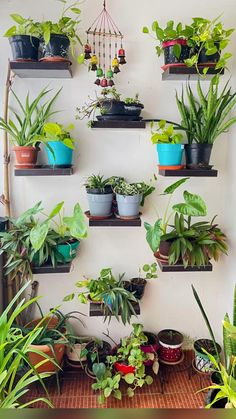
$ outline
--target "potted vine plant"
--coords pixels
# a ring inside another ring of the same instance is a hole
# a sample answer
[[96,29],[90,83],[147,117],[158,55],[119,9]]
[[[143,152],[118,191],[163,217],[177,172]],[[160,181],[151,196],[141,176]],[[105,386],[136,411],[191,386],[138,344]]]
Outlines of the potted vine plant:
[[142,269],[144,274],[145,274],[145,278],[141,277],[141,269],[139,269],[139,277],[137,278],[133,278],[129,281],[124,281],[124,285],[125,289],[126,289],[133,293],[137,300],[141,300],[143,297],[147,283],[147,280],[151,279],[155,279],[158,278],[157,271],[157,263],[150,264],[152,265],[145,264]]
[[162,120],[157,123],[155,130],[155,125],[153,121],[151,124],[151,139],[152,143],[157,145],[157,149],[158,157],[160,168],[167,168],[175,170],[183,167],[182,162],[184,147],[181,143],[183,138],[182,134],[174,132],[174,126],[172,125],[167,126],[166,121]]
[[93,339],[86,345],[85,349],[84,354],[86,354],[87,362],[87,371],[89,375],[95,378],[95,373],[94,375],[93,368],[94,364],[100,363],[107,364],[107,356],[111,355],[112,353],[112,348],[109,342],[98,339]]
[[158,367],[158,354],[160,347],[159,343],[158,342],[158,336],[153,333],[147,332],[145,331],[143,332],[147,339],[146,343],[142,344],[140,347],[142,351],[146,354],[148,358],[144,363],[145,366],[153,366],[154,363],[156,363],[156,367]]
[[125,219],[136,219],[139,215],[139,207],[144,205],[145,198],[151,194],[155,189],[155,188],[142,182],[138,183],[134,183],[130,184],[124,181],[120,181],[114,188],[114,191],[116,195],[116,199],[118,207],[118,217]]
[[55,123],[46,123],[42,129],[42,133],[39,137],[39,139],[43,138],[43,142],[46,143],[46,148],[48,159],[48,164],[52,166],[66,167],[70,167],[72,164],[74,145],[75,140],[71,136],[70,131],[74,129],[74,125],[72,124],[66,127],[62,125]]
[[85,185],[86,187],[87,194],[89,205],[90,215],[93,217],[102,217],[106,218],[110,216],[112,212],[113,192],[111,184],[111,178],[106,179],[102,176],[98,175],[91,175],[87,180]]
[[142,110],[143,108],[144,110],[144,105],[140,102],[139,98],[139,94],[137,93],[134,98],[130,98],[130,97],[125,98],[124,103],[125,103],[124,107],[126,114],[136,118],[138,119],[140,117]]
[[183,355],[182,349],[183,341],[183,335],[179,332],[175,330],[169,329],[167,329],[160,332],[159,331],[158,338],[160,346],[159,357],[160,355],[160,360],[170,363],[176,363],[180,361]]
[[[30,168],[36,165],[40,142],[44,142],[44,140],[41,136],[39,142],[39,136],[45,123],[54,113],[51,109],[61,90],[58,91],[52,99],[45,102],[46,103],[41,104],[41,100],[45,98],[51,90],[44,88],[34,100],[30,104],[29,99],[29,92],[27,96],[24,105],[20,100],[16,94],[12,91],[14,97],[20,110],[15,110],[11,110],[15,118],[15,122],[11,119],[7,122],[0,116],[0,128],[8,133],[10,140],[13,145],[13,150],[15,151],[17,164],[16,167],[23,168]],[[19,113],[19,111],[24,114],[22,117]]]
[[40,27],[40,23],[36,22],[29,18],[25,18],[18,14],[11,14],[10,16],[13,20],[15,24],[7,30],[4,36],[9,38],[10,45],[11,45],[13,60],[16,61],[38,61],[39,50],[41,31]]

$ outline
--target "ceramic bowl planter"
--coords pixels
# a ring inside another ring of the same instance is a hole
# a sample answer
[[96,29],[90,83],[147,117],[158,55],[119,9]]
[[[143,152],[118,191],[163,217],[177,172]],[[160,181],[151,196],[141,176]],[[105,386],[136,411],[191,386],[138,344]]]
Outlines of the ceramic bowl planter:
[[70,42],[69,38],[65,35],[59,34],[51,34],[49,43],[47,44],[43,43],[43,55],[41,59],[43,61],[68,61]]
[[38,149],[36,147],[30,146],[15,146],[14,145],[13,150],[15,152],[16,160],[17,164],[16,167],[25,168],[31,168],[35,166],[37,162]]
[[[210,373],[214,367],[209,358],[203,351],[204,348],[207,352],[215,357],[217,357],[216,351],[212,340],[206,339],[200,339],[194,342],[195,360],[195,365],[196,369],[203,373]],[[221,348],[219,344],[217,344],[218,355],[219,354],[221,353]]]
[[139,120],[141,115],[142,110],[144,109],[144,105],[140,103],[141,104],[135,103],[133,103],[128,104],[124,104],[125,114],[134,118],[134,120]]
[[16,36],[12,36],[9,40],[11,46],[13,59],[15,61],[38,61],[39,48],[40,42],[39,38],[33,36],[25,35],[14,35]]
[[52,166],[66,167],[70,167],[72,166],[73,154],[73,150],[70,148],[64,145],[63,142],[57,141],[49,141],[48,143],[49,145],[53,151],[53,154],[51,151],[48,147],[46,148],[48,160],[48,164]]
[[89,205],[90,215],[93,217],[106,217],[110,216],[112,212],[113,192],[111,186],[106,186],[103,192],[100,189],[86,188]]
[[118,194],[116,194],[116,199],[118,207],[118,215],[122,218],[135,218],[139,216],[139,210],[142,199],[142,195],[138,194],[139,195],[130,196],[126,196]]
[[[164,51],[164,61],[165,65],[181,64],[185,63],[183,62],[190,57],[191,48],[187,45],[187,41],[183,39],[177,39],[175,40],[163,42],[162,47]],[[181,52],[179,57],[177,58],[174,52],[174,46],[177,44],[181,46]]]
[[[148,338],[148,340],[146,344],[140,347],[142,351],[146,354],[152,354],[156,355],[159,348],[158,339],[156,335],[152,333],[144,331],[144,335]],[[144,362],[145,367],[146,366],[152,366],[154,361],[152,360],[148,360]]]
[[185,146],[186,162],[186,167],[190,169],[206,168],[208,167],[210,168],[209,164],[213,145],[211,144],[201,144],[195,143],[193,144],[186,144]]
[[78,250],[80,243],[78,240],[74,239],[67,242],[68,243],[58,244],[56,247],[57,253],[58,251],[57,262],[62,263],[68,263],[72,261],[72,260],[76,258]]
[[159,342],[160,346],[159,356],[161,361],[165,362],[172,363],[177,363],[181,361],[183,354],[182,350],[183,340],[183,335],[179,332],[174,330],[168,329],[161,331],[158,335]]
[[102,116],[111,115],[116,116],[125,114],[124,102],[119,100],[112,99],[108,99],[106,100],[102,100],[100,103],[100,108]]
[[173,166],[173,168],[181,166],[182,162],[184,147],[184,145],[180,144],[168,144],[158,143],[157,145],[157,149],[159,164],[161,166]]

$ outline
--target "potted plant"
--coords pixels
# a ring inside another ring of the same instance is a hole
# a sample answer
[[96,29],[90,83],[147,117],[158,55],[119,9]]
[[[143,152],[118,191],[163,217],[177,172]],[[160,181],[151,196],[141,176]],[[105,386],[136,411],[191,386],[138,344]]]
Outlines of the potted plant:
[[144,274],[145,274],[145,278],[141,278],[141,269],[139,269],[139,277],[137,278],[133,278],[129,281],[124,281],[124,288],[132,292],[137,300],[141,300],[144,294],[148,279],[154,279],[158,278],[157,273],[157,263],[150,264],[152,265],[145,264],[142,269]]
[[[69,57],[69,49],[71,49],[73,56],[74,54],[75,46],[79,43],[82,47],[82,43],[77,33],[79,27],[81,11],[79,7],[81,2],[75,1],[66,0],[62,2],[63,6],[61,16],[58,22],[45,21],[40,24],[42,35],[42,49],[43,51],[41,60],[46,61],[68,61]],[[71,13],[74,17],[69,17]],[[81,57],[77,58],[80,62]]]
[[[11,111],[15,118],[15,122],[11,119],[7,122],[0,116],[0,128],[8,133],[16,155],[17,165],[14,167],[23,168],[30,168],[36,165],[40,142],[44,141],[42,137],[39,142],[39,136],[45,123],[54,113],[51,109],[61,90],[59,90],[53,98],[41,104],[41,100],[51,91],[44,88],[34,100],[30,104],[29,99],[29,92],[27,96],[24,105],[20,100],[16,94],[12,91],[14,97],[20,109]],[[19,110],[23,113],[23,117],[19,114]]]
[[152,143],[157,145],[157,149],[158,157],[160,168],[167,168],[175,170],[183,167],[182,164],[183,153],[184,147],[181,143],[183,138],[182,134],[174,132],[174,126],[172,125],[167,126],[166,121],[162,120],[157,123],[155,131],[154,129],[155,125],[153,121],[151,124],[151,139]]
[[[220,345],[209,339],[199,339],[194,342],[194,349],[195,355],[194,364],[197,370],[204,373],[209,373],[209,375],[212,371],[214,366],[210,360],[208,354],[210,354],[216,358],[220,355],[221,349]],[[215,347],[216,345],[217,349]]]
[[7,30],[4,36],[9,38],[10,45],[11,45],[13,60],[16,61],[38,61],[39,49],[41,32],[39,23],[32,20],[34,19],[25,18],[18,14],[11,14],[10,16],[13,20],[15,24]]
[[147,339],[146,343],[142,344],[140,347],[142,351],[146,354],[148,358],[144,363],[145,366],[153,366],[154,362],[159,368],[158,359],[158,354],[159,348],[158,337],[153,333],[147,332],[145,331],[143,332]]
[[91,175],[87,180],[85,185],[89,204],[90,214],[93,217],[102,217],[106,218],[110,216],[112,212],[113,192],[110,178],[106,179],[102,176],[98,175]]
[[91,337],[83,336],[76,336],[73,341],[73,345],[68,345],[66,348],[67,363],[73,367],[77,367],[82,366],[87,362],[87,354],[86,347],[89,342],[91,342],[92,338]]
[[159,357],[160,355],[160,360],[165,362],[172,363],[178,363],[181,359],[183,355],[182,349],[183,341],[183,335],[179,332],[175,330],[169,329],[167,329],[160,332],[159,331],[158,338],[160,346]]
[[111,355],[112,351],[112,348],[110,344],[106,341],[105,341],[98,339],[93,339],[86,345],[85,349],[84,354],[86,354],[87,362],[87,370],[90,376],[96,377],[93,371],[93,365],[99,363],[107,364],[107,356]]
[[120,218],[127,219],[127,218],[132,219],[139,217],[139,207],[144,205],[145,198],[151,194],[155,189],[154,187],[148,185],[143,182],[135,183],[130,184],[124,181],[120,181],[114,188],[114,191],[116,195],[116,199],[118,207],[118,215]]
[[67,127],[56,123],[45,123],[42,129],[42,134],[39,136],[43,138],[43,142],[47,144],[46,152],[47,150],[48,164],[52,166],[66,167],[70,167],[72,164],[74,145],[75,140],[71,136],[70,131],[74,129],[74,127],[72,124]]
[[125,98],[124,103],[125,103],[124,107],[126,114],[136,118],[140,118],[141,113],[144,108],[144,105],[140,102],[139,98],[139,94],[137,93],[134,98],[130,98],[130,97]]
[[156,46],[156,50],[158,57],[164,52],[164,59],[165,65],[173,65],[184,64],[185,60],[191,56],[191,48],[188,44],[188,40],[189,36],[193,34],[193,29],[189,26],[183,27],[182,23],[175,24],[173,20],[170,20],[165,28],[160,28],[158,21],[153,21],[152,28],[151,32],[147,26],[143,27],[143,33],[147,34],[154,33],[154,39],[158,40],[158,45]]

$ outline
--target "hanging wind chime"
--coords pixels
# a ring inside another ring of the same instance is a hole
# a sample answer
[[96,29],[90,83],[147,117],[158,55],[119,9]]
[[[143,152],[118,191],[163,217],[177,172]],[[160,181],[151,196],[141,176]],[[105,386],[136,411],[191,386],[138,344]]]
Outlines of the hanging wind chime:
[[[102,11],[88,30],[86,31],[87,35],[87,42],[84,49],[85,60],[89,60],[89,70],[96,72],[96,79],[95,84],[104,88],[114,86],[114,75],[120,73],[120,65],[126,64],[125,53],[123,46],[123,35],[112,19],[106,8],[106,1],[104,0]],[[120,48],[118,50],[118,43],[120,44]]]

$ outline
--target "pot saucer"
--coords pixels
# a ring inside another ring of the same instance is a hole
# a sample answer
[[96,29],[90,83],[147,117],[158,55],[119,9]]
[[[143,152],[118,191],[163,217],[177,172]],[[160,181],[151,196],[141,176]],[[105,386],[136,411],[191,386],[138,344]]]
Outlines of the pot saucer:
[[21,164],[23,165],[16,165],[14,166],[16,170],[17,169],[33,169],[38,167],[35,165],[25,164]]
[[117,213],[115,213],[115,217],[118,219],[125,220],[123,221],[135,220],[139,219],[142,214],[140,211],[139,215],[130,217],[131,216],[121,216]]
[[213,170],[211,169],[215,166],[211,165],[187,165],[186,168],[190,170]]
[[90,220],[104,220],[108,219],[112,217],[113,213],[111,213],[107,216],[92,216],[91,217],[90,212],[89,210],[85,212],[86,217]]
[[166,166],[159,165],[158,168],[159,166],[159,170],[182,170],[186,167],[184,165],[170,166],[168,166],[164,165]]

